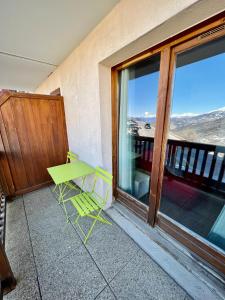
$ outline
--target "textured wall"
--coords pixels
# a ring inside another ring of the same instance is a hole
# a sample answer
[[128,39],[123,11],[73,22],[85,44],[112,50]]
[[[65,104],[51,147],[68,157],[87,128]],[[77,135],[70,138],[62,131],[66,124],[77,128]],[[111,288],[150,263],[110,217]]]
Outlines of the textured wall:
[[72,150],[79,154],[80,159],[84,160],[93,165],[99,165],[111,170],[111,105],[110,66],[149,47],[154,44],[220,11],[225,7],[225,0],[206,0],[202,1],[188,0],[122,0],[87,37],[82,42],[66,59],[56,70],[53,74],[44,81],[35,92],[42,93],[48,93],[60,86],[65,103],[66,120],[68,133],[69,145]]

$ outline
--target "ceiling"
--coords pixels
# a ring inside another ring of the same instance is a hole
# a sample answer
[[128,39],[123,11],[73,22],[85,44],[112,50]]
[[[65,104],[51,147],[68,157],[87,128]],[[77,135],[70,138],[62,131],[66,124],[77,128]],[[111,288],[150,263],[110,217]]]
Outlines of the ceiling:
[[0,89],[6,88],[27,91],[34,91],[36,88],[67,56],[108,13],[120,0],[18,0],[0,0]]

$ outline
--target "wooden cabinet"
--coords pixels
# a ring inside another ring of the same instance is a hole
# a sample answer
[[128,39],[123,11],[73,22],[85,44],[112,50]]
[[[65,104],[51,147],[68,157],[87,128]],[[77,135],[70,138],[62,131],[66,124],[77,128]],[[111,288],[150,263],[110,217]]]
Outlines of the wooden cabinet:
[[49,183],[51,179],[46,169],[48,167],[64,163],[66,160],[66,155],[68,148],[64,110],[63,97],[59,96],[42,95],[23,93],[14,93],[5,91],[0,94],[0,182],[5,193],[9,196],[21,194],[38,188]]

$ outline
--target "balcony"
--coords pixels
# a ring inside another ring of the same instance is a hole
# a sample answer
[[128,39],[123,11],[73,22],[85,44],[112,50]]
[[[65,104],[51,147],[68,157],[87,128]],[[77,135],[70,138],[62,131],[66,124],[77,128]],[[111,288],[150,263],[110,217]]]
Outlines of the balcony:
[[[128,299],[173,299],[190,299],[186,292],[168,275],[114,222],[112,226],[106,226],[99,223],[85,247],[72,223],[66,224],[64,214],[53,193],[52,186],[16,198],[13,202],[8,204],[7,214],[6,251],[13,270],[18,282],[17,288],[3,298],[6,300],[41,299]],[[83,222],[83,227],[87,226],[88,222]],[[110,219],[106,212],[106,218]]]
[[[98,0],[57,1],[54,6],[47,0],[44,5],[39,1],[6,1],[1,9],[0,94],[0,219],[0,300],[3,292],[6,300],[116,299],[143,300],[147,299],[216,300],[225,299],[225,91],[224,87],[225,69],[225,1],[200,0],[172,1],[159,1]],[[99,221],[89,239],[84,241],[75,224],[75,218],[80,216],[87,238],[93,227],[92,218]],[[65,186],[73,189],[73,207],[62,196]],[[89,184],[95,175],[100,178],[108,174],[104,182],[94,181],[92,192]],[[99,191],[106,191],[105,203],[100,196],[93,199]],[[111,224],[102,224],[106,220],[100,217],[101,210]],[[53,183],[59,188],[60,198],[55,195]],[[49,172],[50,168],[59,170],[55,176]],[[68,206],[69,220],[65,207],[65,202]],[[91,214],[98,208],[99,215]],[[80,195],[74,195],[78,190],[79,185]],[[101,167],[104,174],[98,174]]]

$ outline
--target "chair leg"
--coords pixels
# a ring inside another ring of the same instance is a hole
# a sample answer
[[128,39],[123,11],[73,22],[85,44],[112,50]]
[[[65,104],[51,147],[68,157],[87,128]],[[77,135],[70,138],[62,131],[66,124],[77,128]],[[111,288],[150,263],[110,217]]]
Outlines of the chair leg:
[[92,224],[90,229],[89,229],[88,233],[85,237],[84,242],[85,245],[87,241],[90,236],[97,221],[97,219],[95,219]]
[[78,224],[78,221],[80,217],[79,213],[78,215],[74,221],[74,224]]
[[58,185],[59,191],[58,202],[60,205],[61,200],[63,197],[63,191],[62,184],[60,184]]
[[88,214],[87,216],[91,218],[96,219],[100,222],[110,225],[112,225],[112,223],[105,218],[100,215],[102,211],[101,209],[100,213],[95,216],[95,215]]
[[110,225],[112,225],[112,223],[108,221],[108,220],[101,216],[99,216],[98,219],[100,222]]
[[86,244],[88,239],[90,236],[97,221],[99,221],[106,224],[112,225],[112,223],[111,223],[107,220],[101,216],[102,209],[101,208],[99,212],[96,216],[92,215],[88,215],[86,216],[94,219],[94,220],[87,234],[87,236],[84,232],[78,222],[78,221],[80,217],[80,215],[76,216],[78,217],[76,218],[74,223],[78,225],[79,228],[84,236],[84,244]]
[[64,211],[66,216],[66,222],[69,223],[69,216],[67,211],[66,206],[64,202],[65,201],[62,202]]

